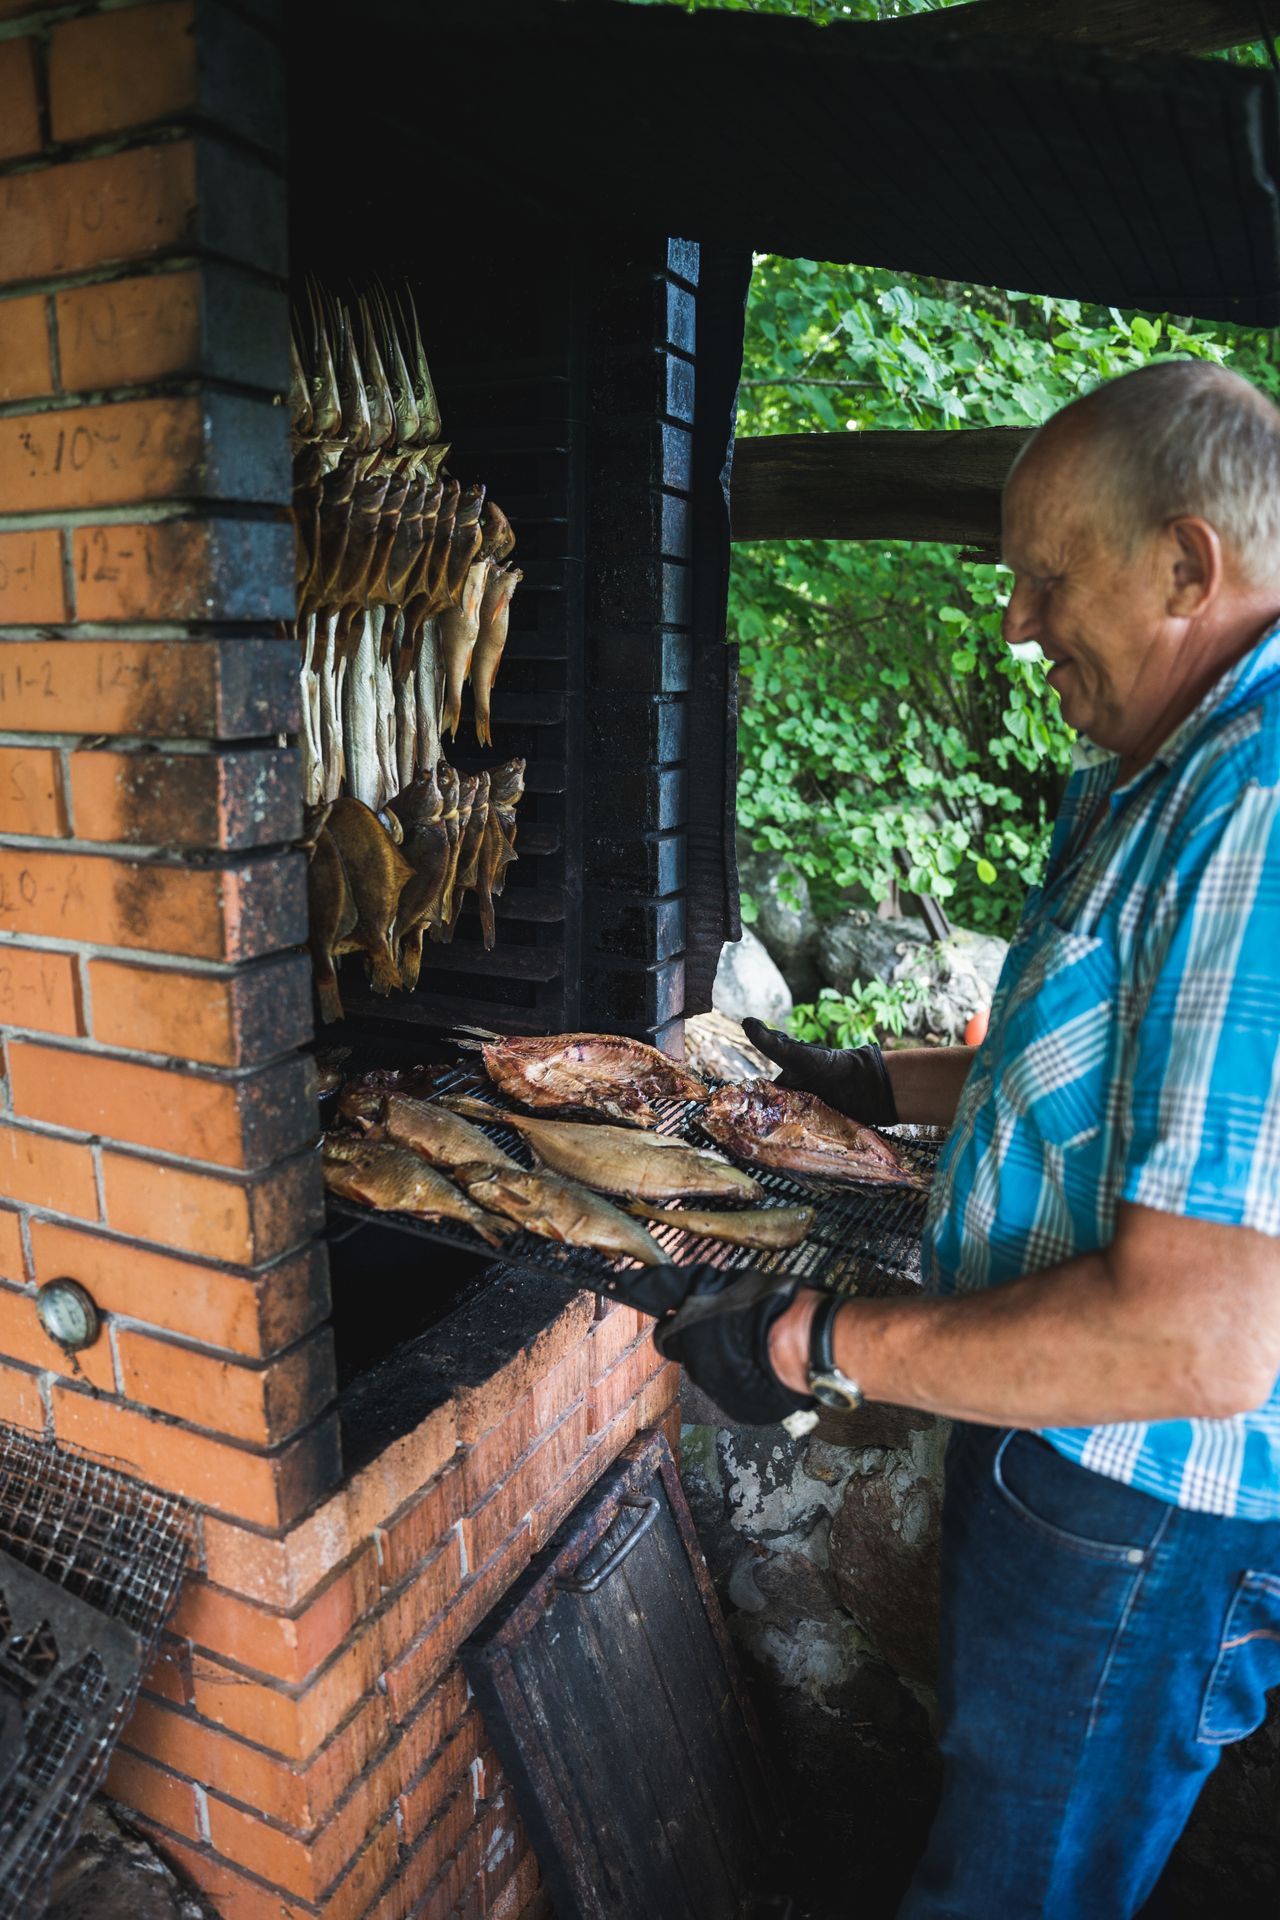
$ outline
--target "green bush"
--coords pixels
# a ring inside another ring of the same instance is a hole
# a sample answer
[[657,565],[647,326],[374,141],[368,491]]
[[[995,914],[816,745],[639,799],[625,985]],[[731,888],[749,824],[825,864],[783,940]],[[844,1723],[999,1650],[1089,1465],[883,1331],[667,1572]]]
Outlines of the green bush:
[[[804,541],[735,547],[729,626],[742,645],[743,690],[739,817],[754,846],[785,850],[807,877],[819,915],[850,899],[882,900],[894,880],[943,900],[956,921],[983,931],[1009,932],[1027,887],[1039,877],[1072,746],[1035,648],[1010,652],[999,633],[1009,577],[993,556],[968,557],[943,545]],[[812,261],[766,257],[757,263],[749,309],[738,431],[748,433],[1034,425],[1102,378],[1162,356],[1226,358],[1230,343],[1178,321]]]
[[927,998],[924,989],[914,982],[891,983],[877,980],[858,984],[848,996],[830,988],[821,988],[816,1002],[796,1004],[786,1022],[791,1035],[801,1040],[839,1048],[855,1047],[888,1035],[899,1036],[904,1032],[909,1015]]

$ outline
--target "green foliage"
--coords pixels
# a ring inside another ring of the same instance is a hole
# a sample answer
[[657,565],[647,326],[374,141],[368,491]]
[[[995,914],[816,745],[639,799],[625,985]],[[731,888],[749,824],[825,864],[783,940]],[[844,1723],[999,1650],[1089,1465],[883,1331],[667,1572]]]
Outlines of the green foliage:
[[898,1036],[904,1032],[909,1015],[925,999],[925,990],[914,982],[890,984],[877,980],[857,984],[852,992],[845,996],[830,988],[821,988],[817,1001],[795,1005],[787,1021],[790,1032],[800,1040],[842,1048],[856,1047],[887,1034]]
[[[810,542],[736,547],[729,622],[743,649],[740,818],[754,845],[786,850],[806,877],[820,915],[851,899],[882,900],[894,880],[941,899],[957,921],[984,931],[1008,932],[1028,885],[1038,877],[1072,745],[1035,649],[1011,653],[999,634],[1009,578],[993,557],[966,558],[941,544]],[[1231,348],[1213,333],[1167,316],[1128,315],[1067,300],[955,285],[880,271],[769,257],[757,262],[749,314],[738,430],[749,433],[1035,425],[1098,380],[1161,356],[1224,358]]]

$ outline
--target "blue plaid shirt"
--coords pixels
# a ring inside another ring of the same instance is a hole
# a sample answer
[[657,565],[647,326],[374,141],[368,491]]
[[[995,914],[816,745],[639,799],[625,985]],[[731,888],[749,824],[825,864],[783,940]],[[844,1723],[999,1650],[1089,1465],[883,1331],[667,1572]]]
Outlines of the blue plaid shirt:
[[[931,1196],[925,1236],[925,1278],[942,1294],[985,1289],[1103,1248],[1113,1240],[1119,1201],[1280,1235],[1280,630],[1278,626],[1223,676],[1147,767],[1120,786],[1114,757],[1079,767],[1067,785],[1043,886],[1031,891],[993,999],[988,1036],[974,1060]],[[1186,1508],[1244,1518],[1280,1518],[1280,1381],[1265,1405],[1242,1416],[1048,1430],[1043,1436],[1070,1459]]]

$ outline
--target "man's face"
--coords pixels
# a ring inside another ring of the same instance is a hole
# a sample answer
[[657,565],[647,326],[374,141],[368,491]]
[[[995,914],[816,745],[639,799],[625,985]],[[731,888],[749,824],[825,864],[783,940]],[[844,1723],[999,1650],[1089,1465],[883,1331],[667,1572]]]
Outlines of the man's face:
[[1167,616],[1167,543],[1157,535],[1127,555],[1110,546],[1101,513],[1091,497],[1086,465],[1073,448],[1055,449],[1051,444],[1031,454],[1010,483],[1004,501],[1004,557],[1015,573],[1015,586],[1004,616],[1004,637],[1010,645],[1036,640],[1052,665],[1048,676],[1067,722],[1104,748],[1124,754],[1147,740],[1169,702],[1175,623]]

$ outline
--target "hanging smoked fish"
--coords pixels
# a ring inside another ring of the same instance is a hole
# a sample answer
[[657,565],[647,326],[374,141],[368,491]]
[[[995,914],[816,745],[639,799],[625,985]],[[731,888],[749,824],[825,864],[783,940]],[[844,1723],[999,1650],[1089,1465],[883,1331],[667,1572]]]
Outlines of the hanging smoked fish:
[[515,810],[523,785],[523,762],[462,776],[440,758],[442,729],[456,735],[467,675],[474,684],[477,733],[482,745],[491,741],[491,702],[518,571],[505,566],[516,540],[508,519],[479,481],[465,486],[441,473],[448,449],[413,299],[373,285],[347,303],[309,278],[290,319],[288,408],[293,444],[301,753],[305,799],[319,824],[307,844],[313,959],[322,1018],[341,1016],[334,957],[362,950],[378,993],[417,983],[424,934],[448,940],[469,894],[478,897],[487,945],[494,941],[493,904],[514,854]]
[[503,892],[507,867],[516,860],[516,809],[523,794],[526,763],[523,759],[513,759],[490,770],[489,810],[479,858],[476,890],[486,951],[491,951],[495,943],[495,924],[494,901]]
[[491,746],[491,695],[507,639],[511,598],[523,575],[521,569],[491,564],[485,585],[480,612],[478,633],[472,658],[470,672],[476,737],[481,746]]
[[[423,937],[428,925],[439,921],[441,899],[452,853],[444,797],[434,768],[418,773],[409,787],[390,803],[404,830],[404,854],[414,871],[400,899],[396,928],[402,984],[410,991],[416,985],[421,964]],[[452,800],[456,819],[456,790]]]
[[441,731],[455,737],[460,722],[463,687],[471,671],[472,656],[478,638],[485,586],[492,562],[483,560],[475,563],[469,570],[459,603],[440,615],[438,628],[439,642],[444,664],[445,688]]
[[452,940],[467,894],[474,892],[478,883],[480,857],[489,815],[490,773],[485,769],[476,776],[477,785],[467,826],[461,842],[449,920],[440,937],[445,940]]

